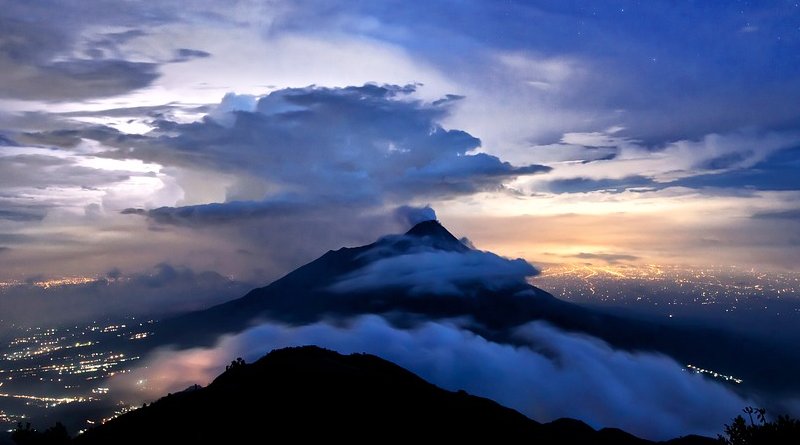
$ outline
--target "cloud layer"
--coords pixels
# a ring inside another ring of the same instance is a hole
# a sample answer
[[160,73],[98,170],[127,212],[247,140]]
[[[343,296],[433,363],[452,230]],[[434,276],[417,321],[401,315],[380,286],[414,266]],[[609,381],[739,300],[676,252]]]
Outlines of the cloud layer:
[[431,250],[403,254],[371,262],[366,266],[349,274],[329,288],[336,293],[362,292],[390,287],[400,287],[409,289],[410,295],[464,295],[465,289],[475,285],[492,290],[524,285],[526,278],[536,275],[540,272],[523,259],[510,260],[488,252],[474,250],[463,252],[435,251]]
[[541,421],[548,421],[563,417],[580,418],[595,427],[619,427],[646,438],[665,439],[691,433],[713,435],[747,403],[727,389],[686,371],[671,359],[653,354],[620,352],[595,339],[566,333],[540,322],[528,323],[517,330],[516,336],[522,347],[495,343],[460,328],[457,324],[428,322],[410,330],[400,329],[375,316],[363,316],[346,325],[321,323],[298,327],[264,324],[237,335],[222,338],[215,348],[178,351],[162,350],[150,358],[145,368],[111,381],[115,390],[146,400],[169,391],[181,390],[195,383],[207,383],[238,355],[252,361],[274,348],[315,343],[344,353],[366,352],[378,355],[407,368],[436,384],[451,390],[463,389],[473,394],[489,397]]

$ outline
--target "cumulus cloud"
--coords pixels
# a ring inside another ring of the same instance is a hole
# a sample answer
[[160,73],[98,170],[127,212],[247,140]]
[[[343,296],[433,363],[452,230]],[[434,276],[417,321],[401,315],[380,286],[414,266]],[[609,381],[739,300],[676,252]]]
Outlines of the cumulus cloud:
[[504,183],[517,177],[549,171],[549,167],[538,165],[514,166],[488,154],[471,152],[480,147],[480,140],[463,131],[443,128],[439,122],[448,114],[448,103],[426,103],[411,98],[416,86],[368,85],[357,87],[335,88],[299,88],[278,90],[260,98],[229,94],[203,121],[189,124],[161,121],[157,130],[147,137],[124,142],[133,148],[106,155],[132,157],[167,165],[222,170],[263,184],[262,199],[244,203],[235,200],[196,207],[162,208],[148,214],[158,222],[177,223],[195,220],[217,221],[216,217],[206,218],[209,214],[252,217],[290,200],[297,204],[306,203],[310,206],[353,204],[373,208],[389,204],[397,205],[420,199],[449,197],[502,188]]
[[518,410],[539,421],[549,421],[562,417],[580,418],[595,427],[619,427],[649,439],[666,439],[690,433],[713,435],[748,402],[722,386],[689,372],[670,359],[659,355],[618,351],[596,339],[566,333],[539,321],[520,327],[516,333],[516,346],[493,342],[461,328],[457,324],[428,322],[409,330],[393,327],[378,316],[365,316],[353,320],[349,325],[320,323],[298,327],[264,324],[234,336],[223,337],[213,349],[160,350],[146,360],[146,367],[112,380],[112,388],[144,401],[197,383],[206,384],[237,355],[252,361],[274,348],[310,344],[316,344],[345,353],[364,352],[375,354],[405,367],[438,385],[451,390],[463,389],[477,395],[491,398]]

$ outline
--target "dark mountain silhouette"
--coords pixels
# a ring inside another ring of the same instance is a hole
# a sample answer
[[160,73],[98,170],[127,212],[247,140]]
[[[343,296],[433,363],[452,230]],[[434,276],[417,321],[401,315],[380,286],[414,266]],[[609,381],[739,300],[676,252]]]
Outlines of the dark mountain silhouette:
[[[404,442],[413,443],[431,440],[458,440],[525,443],[644,445],[653,443],[617,429],[594,430],[583,422],[567,419],[541,424],[490,400],[458,392],[445,391],[398,366],[372,355],[354,354],[347,356],[312,346],[276,350],[252,364],[235,362],[207,387],[169,395],[145,407],[123,415],[77,437],[74,442],[81,444],[200,443],[258,443],[283,438],[290,442],[323,441],[341,441],[363,443]],[[665,442],[673,445],[714,444],[714,440],[696,435]]]
[[768,393],[775,391],[784,396],[800,393],[800,357],[789,348],[742,335],[706,327],[637,319],[563,301],[540,289],[521,280],[500,283],[477,280],[458,282],[460,295],[426,295],[414,290],[410,284],[387,284],[379,289],[358,289],[345,292],[334,292],[331,287],[356,273],[387,259],[401,260],[415,253],[445,253],[451,256],[481,254],[462,243],[437,221],[426,221],[416,225],[403,235],[386,236],[369,245],[331,251],[265,287],[253,290],[243,297],[208,309],[183,315],[160,323],[158,334],[137,345],[146,349],[163,344],[173,344],[183,347],[212,345],[221,334],[239,332],[258,322],[271,321],[297,325],[328,319],[338,319],[367,314],[380,314],[396,326],[409,326],[420,321],[458,317],[472,321],[468,328],[492,341],[516,343],[512,330],[535,319],[545,321],[567,331],[584,333],[603,339],[618,349],[656,351],[672,356],[679,361],[722,371],[744,379],[746,387]]

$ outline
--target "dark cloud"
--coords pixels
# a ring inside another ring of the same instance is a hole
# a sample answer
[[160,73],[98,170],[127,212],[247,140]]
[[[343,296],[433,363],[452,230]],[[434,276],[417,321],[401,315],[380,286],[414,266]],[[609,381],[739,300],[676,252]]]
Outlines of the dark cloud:
[[58,113],[57,116],[68,117],[121,117],[144,116],[155,118],[165,118],[170,112],[182,108],[172,104],[166,104],[162,105],[112,108],[101,110],[91,110]]
[[126,215],[147,215],[148,213],[145,209],[137,208],[125,208],[127,209],[123,209],[120,213]]
[[60,52],[68,50],[77,37],[76,31],[55,26],[6,17],[0,19],[0,26],[3,43],[0,47],[0,69],[3,73],[3,81],[0,87],[0,97],[29,100],[59,101],[116,95],[147,86],[158,77],[157,63],[135,62],[117,58],[100,58],[103,50],[97,47],[91,58],[56,58]]
[[555,193],[577,193],[601,190],[619,193],[631,188],[644,187],[663,187],[664,185],[656,183],[653,179],[640,176],[630,176],[630,177],[619,179],[600,179],[578,178],[555,180],[547,182],[548,191]]
[[17,146],[18,144],[13,140],[7,137],[0,134],[0,146]]
[[61,101],[101,97],[117,95],[148,86],[158,77],[158,65],[154,63],[134,62],[123,60],[108,60],[78,59],[60,62],[55,62],[45,66],[39,66],[34,74],[6,82],[0,90],[0,96],[30,100]]
[[613,264],[617,263],[621,261],[635,261],[641,258],[637,256],[626,254],[595,253],[580,252],[582,253],[574,255],[567,256],[571,258],[588,259],[597,259],[608,263]]
[[788,210],[780,211],[763,212],[759,212],[753,215],[752,218],[757,219],[780,220],[800,221],[800,209],[792,209]]
[[241,295],[251,288],[252,284],[232,280],[215,272],[207,271],[198,272],[188,268],[162,263],[145,272],[126,274],[116,268],[111,269],[104,277],[82,284],[52,286],[45,288],[38,285],[48,279],[42,275],[30,277],[25,284],[3,289],[0,305],[4,320],[25,324],[34,323],[38,326],[90,320],[98,318],[137,315],[162,315],[204,308]]
[[699,175],[675,181],[674,185],[696,188],[711,187],[734,189],[765,190],[800,190],[800,182],[796,173],[800,167],[800,147],[795,146],[774,153],[749,168],[739,168],[719,173]]
[[54,148],[71,149],[78,145],[82,139],[88,139],[100,141],[111,146],[115,146],[129,141],[133,141],[142,138],[135,135],[126,135],[110,127],[90,125],[85,125],[65,124],[66,128],[55,129],[46,131],[30,132],[23,133],[17,136],[18,140],[22,143],[26,143],[34,145],[52,146]]
[[10,209],[7,204],[0,202],[0,220],[4,220],[20,222],[24,222],[41,221],[46,215],[46,211],[39,206],[33,208],[16,205],[12,205]]
[[121,212],[125,214],[134,214],[145,215],[152,220],[160,224],[196,225],[217,224],[235,222],[251,219],[263,218],[271,216],[287,216],[298,213],[305,209],[302,202],[286,199],[288,200],[256,201],[234,201],[223,203],[214,203],[180,207],[162,207],[146,211],[142,209],[126,209]]
[[10,250],[11,250],[11,248],[3,246],[0,246],[0,254],[2,254]]
[[176,62],[183,62],[198,58],[206,58],[211,56],[211,54],[205,51],[193,49],[181,48],[176,51],[175,58],[171,61]]
[[[41,2],[4,2],[0,19],[0,69],[3,78],[0,84],[0,97],[27,100],[55,101],[78,100],[123,94],[150,85],[159,76],[158,67],[162,62],[139,52],[134,61],[124,46],[136,38],[144,36],[148,27],[176,20],[177,5],[170,2],[148,5],[133,2],[123,3],[101,0],[76,4],[45,0]],[[97,31],[102,28],[121,29],[121,31]]]
[[[416,86],[368,85],[358,87],[283,89],[256,100],[251,97],[227,95],[219,110],[213,112],[201,122],[185,124],[159,120],[159,129],[149,136],[124,140],[127,149],[107,154],[194,168],[206,168],[238,174],[240,178],[254,178],[264,184],[264,200],[231,200],[227,202],[151,210],[147,215],[161,223],[215,223],[241,218],[254,218],[305,207],[359,206],[365,208],[395,205],[418,199],[449,197],[502,188],[505,182],[516,177],[550,171],[549,167],[538,165],[514,166],[488,154],[470,152],[480,147],[480,140],[462,131],[444,129],[438,122],[448,114],[448,107],[409,99]],[[284,194],[268,191],[287,190]],[[98,134],[105,143],[112,143]]]
[[27,241],[30,241],[34,238],[29,235],[25,235],[17,233],[0,233],[0,243],[7,244],[18,244],[23,243]]

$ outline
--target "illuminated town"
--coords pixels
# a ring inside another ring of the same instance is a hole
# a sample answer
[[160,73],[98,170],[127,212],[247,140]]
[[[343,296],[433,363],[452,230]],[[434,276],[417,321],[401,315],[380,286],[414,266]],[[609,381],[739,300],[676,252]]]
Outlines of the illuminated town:
[[6,430],[12,429],[19,421],[40,417],[62,405],[85,405],[85,410],[75,410],[86,413],[86,426],[107,420],[132,408],[112,398],[105,379],[114,375],[130,372],[140,357],[113,349],[153,335],[154,319],[140,320],[131,317],[122,322],[94,323],[55,328],[35,327],[22,329],[2,345],[0,356],[0,398],[3,408],[0,412],[0,427]]
[[734,315],[737,311],[761,312],[766,315],[796,319],[800,314],[800,273],[768,273],[733,267],[721,267],[693,268],[677,266],[585,265],[557,265],[544,268],[543,273],[532,280],[533,284],[562,299],[578,303],[643,310],[670,318],[702,311]]

